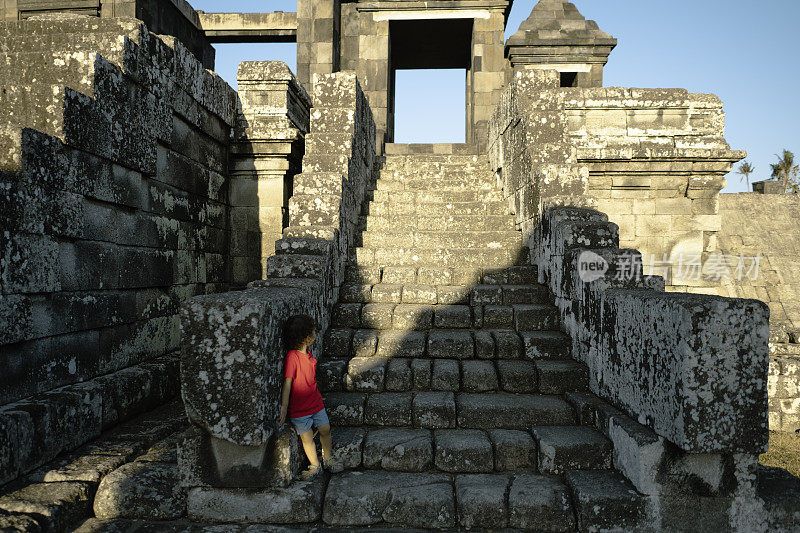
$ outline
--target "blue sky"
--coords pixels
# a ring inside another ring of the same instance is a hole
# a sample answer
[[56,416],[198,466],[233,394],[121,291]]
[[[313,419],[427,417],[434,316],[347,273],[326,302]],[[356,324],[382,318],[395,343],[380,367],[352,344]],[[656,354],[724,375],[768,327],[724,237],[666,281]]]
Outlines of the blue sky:
[[[611,55],[605,73],[605,86],[648,87],[682,87],[694,92],[714,93],[724,101],[727,115],[727,139],[733,149],[748,150],[748,158],[757,168],[752,180],[769,178],[769,165],[783,148],[791,149],[800,158],[800,77],[796,26],[800,18],[800,0],[672,0],[668,2],[649,0],[572,0],[586,18],[596,20],[601,28],[615,36],[620,42]],[[396,137],[399,142],[460,141],[464,136],[464,71],[404,71],[398,75]],[[295,46],[291,44],[217,45],[217,72],[234,86],[237,62],[248,59],[281,60],[296,70]],[[189,0],[193,7],[206,11],[296,11],[296,0],[227,0]],[[532,9],[536,0],[515,0],[506,35],[513,34]],[[745,185],[737,174],[730,174],[725,192],[745,191]]]

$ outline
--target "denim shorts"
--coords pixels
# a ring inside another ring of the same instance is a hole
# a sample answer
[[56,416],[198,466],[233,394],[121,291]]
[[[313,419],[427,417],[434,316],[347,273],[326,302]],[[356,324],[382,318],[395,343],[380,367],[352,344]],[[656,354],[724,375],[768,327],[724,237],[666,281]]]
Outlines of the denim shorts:
[[320,427],[329,424],[329,419],[325,409],[323,408],[315,413],[308,415],[290,419],[296,430],[299,436],[308,432],[312,427]]

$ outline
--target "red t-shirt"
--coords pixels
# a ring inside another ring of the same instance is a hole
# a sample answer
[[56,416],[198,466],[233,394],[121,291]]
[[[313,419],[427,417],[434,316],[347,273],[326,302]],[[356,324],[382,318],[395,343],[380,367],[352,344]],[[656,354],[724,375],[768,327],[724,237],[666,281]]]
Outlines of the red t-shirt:
[[288,410],[288,417],[295,418],[310,415],[315,413],[324,408],[322,397],[317,385],[316,376],[316,367],[317,361],[309,350],[307,354],[292,349],[286,354],[284,377],[293,379],[291,389]]

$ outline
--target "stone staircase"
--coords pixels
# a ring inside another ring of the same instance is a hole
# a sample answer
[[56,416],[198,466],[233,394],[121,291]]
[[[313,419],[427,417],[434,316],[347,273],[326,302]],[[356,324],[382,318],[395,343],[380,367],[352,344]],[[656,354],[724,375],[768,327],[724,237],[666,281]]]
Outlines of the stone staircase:
[[325,494],[322,519],[327,525],[341,527],[376,525],[410,528],[517,528],[553,531],[633,526],[644,514],[645,501],[612,466],[612,444],[586,420],[581,426],[576,408],[588,387],[588,368],[570,358],[570,339],[560,331],[558,312],[528,259],[528,252],[483,157],[473,154],[425,154],[393,155],[389,148],[375,188],[363,207],[360,235],[325,340],[325,352],[317,372],[334,429],[335,448],[349,471],[331,477]]

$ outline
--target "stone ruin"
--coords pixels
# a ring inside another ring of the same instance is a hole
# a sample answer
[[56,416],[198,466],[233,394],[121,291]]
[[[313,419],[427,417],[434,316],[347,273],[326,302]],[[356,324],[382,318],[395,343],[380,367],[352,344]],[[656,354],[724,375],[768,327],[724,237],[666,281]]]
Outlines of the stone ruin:
[[[725,143],[723,105],[715,96],[678,89],[603,88],[603,69],[617,42],[565,0],[541,0],[513,37],[503,40],[511,0],[364,1],[298,0],[297,13],[201,13],[182,0],[6,0],[0,4],[0,527],[5,531],[258,531],[272,526],[418,529],[796,531],[800,522],[800,481],[784,471],[758,466],[758,455],[767,450],[768,432],[800,430],[800,293],[797,195],[772,195],[767,182],[742,195],[720,194],[726,175],[745,154]],[[282,323],[293,313],[311,314],[320,324],[318,378],[334,428],[334,447],[347,472],[306,482],[295,479],[302,460],[295,431],[278,425]],[[464,68],[466,144],[394,144],[394,81],[397,68]],[[277,61],[240,63],[237,92],[213,72],[215,42],[298,42],[298,74]],[[718,258],[758,258],[758,276],[724,276]],[[686,255],[702,259],[695,276],[676,265]]]

